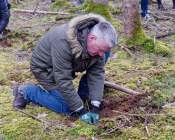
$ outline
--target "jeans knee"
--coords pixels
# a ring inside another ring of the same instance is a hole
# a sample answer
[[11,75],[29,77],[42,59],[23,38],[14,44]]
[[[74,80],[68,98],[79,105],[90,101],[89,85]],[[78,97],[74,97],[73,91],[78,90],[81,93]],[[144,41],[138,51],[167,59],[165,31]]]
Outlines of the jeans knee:
[[19,92],[23,94],[27,92],[28,91],[30,91],[36,88],[36,85],[32,84],[26,84],[24,85],[20,85],[18,89],[18,93]]

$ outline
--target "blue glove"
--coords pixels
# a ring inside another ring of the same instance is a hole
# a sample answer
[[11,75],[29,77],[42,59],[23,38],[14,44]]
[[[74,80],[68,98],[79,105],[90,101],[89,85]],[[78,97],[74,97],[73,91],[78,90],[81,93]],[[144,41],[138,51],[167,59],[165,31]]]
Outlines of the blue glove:
[[90,112],[88,112],[84,114],[79,117],[80,120],[90,124],[97,124],[98,123],[100,118],[98,113]]

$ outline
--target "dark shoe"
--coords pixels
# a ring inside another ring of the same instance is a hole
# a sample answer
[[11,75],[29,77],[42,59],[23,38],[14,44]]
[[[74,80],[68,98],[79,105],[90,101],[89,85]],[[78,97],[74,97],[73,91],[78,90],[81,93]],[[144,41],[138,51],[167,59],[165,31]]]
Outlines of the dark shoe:
[[15,99],[13,101],[13,107],[19,109],[24,109],[26,106],[28,102],[26,101],[28,100],[25,100],[23,95],[20,93],[19,94],[18,87],[19,86],[17,86],[13,88],[13,94],[15,97]]

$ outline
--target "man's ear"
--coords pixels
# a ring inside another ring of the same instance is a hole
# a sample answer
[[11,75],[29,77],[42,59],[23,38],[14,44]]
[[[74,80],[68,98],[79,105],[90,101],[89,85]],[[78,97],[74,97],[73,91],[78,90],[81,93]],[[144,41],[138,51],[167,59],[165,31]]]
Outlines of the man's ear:
[[96,40],[97,37],[95,35],[91,34],[88,35],[88,40]]

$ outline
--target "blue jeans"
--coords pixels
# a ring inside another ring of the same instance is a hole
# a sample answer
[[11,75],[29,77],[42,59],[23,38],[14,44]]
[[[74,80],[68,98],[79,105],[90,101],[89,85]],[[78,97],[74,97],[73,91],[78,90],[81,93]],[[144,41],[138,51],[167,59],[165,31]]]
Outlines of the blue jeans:
[[[19,92],[24,95],[24,97],[28,102],[32,102],[36,104],[38,104],[51,110],[58,113],[62,113],[66,115],[69,115],[70,113],[69,107],[68,105],[61,94],[60,91],[56,90],[54,90],[48,91],[42,88],[41,86],[32,84],[27,84],[19,87]],[[83,75],[81,79],[79,84],[78,93],[81,99],[84,100],[88,98],[89,92],[87,80],[87,74]],[[110,55],[110,52],[106,52],[104,58],[106,63]]]
[[48,91],[41,87],[41,86],[33,84],[28,84],[24,85],[21,85],[18,90],[20,93],[24,95],[24,98],[28,101],[26,102],[31,102],[45,107],[55,112],[62,113],[66,115],[68,115],[70,111],[68,105],[65,101],[61,94],[58,90],[54,90]]
[[9,22],[10,12],[8,8],[8,1],[6,0],[0,0],[0,33],[4,30],[8,23]]
[[141,16],[144,17],[145,17],[148,11],[148,7],[149,1],[147,0],[141,0]]

